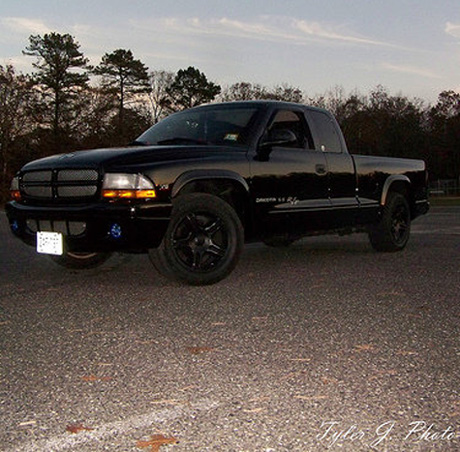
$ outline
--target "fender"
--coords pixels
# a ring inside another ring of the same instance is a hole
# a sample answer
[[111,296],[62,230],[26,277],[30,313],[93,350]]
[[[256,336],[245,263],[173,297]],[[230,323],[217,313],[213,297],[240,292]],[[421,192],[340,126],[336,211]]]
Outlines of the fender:
[[406,184],[411,185],[411,181],[410,180],[407,176],[403,175],[390,175],[385,181],[382,192],[380,203],[383,207],[386,203],[387,196],[390,190],[391,185],[396,182],[402,182]]
[[249,188],[248,184],[244,178],[239,174],[229,170],[211,170],[208,169],[204,170],[194,170],[188,171],[184,173],[179,176],[174,184],[171,195],[172,198],[176,197],[182,188],[187,184],[193,181],[199,180],[214,179],[223,179],[232,180],[238,182],[244,189],[246,193],[249,193]]

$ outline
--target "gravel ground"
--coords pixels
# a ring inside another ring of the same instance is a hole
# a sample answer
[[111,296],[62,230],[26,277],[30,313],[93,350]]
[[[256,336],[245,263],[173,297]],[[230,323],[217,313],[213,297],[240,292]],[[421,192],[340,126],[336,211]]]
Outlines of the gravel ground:
[[317,451],[460,451],[460,207],[439,207],[414,222],[411,240],[403,253],[379,254],[372,250],[365,235],[307,238],[286,249],[271,249],[259,244],[248,245],[236,270],[225,280],[211,287],[186,287],[158,276],[145,255],[116,255],[98,269],[77,272],[62,269],[10,235],[4,213],[0,213],[0,451]]

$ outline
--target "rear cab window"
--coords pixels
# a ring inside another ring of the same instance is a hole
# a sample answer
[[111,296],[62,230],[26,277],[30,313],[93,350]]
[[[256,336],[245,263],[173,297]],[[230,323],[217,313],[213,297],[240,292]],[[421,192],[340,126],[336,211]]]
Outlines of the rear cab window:
[[330,116],[323,112],[314,110],[308,110],[307,115],[315,135],[315,148],[324,152],[337,153],[342,153],[343,151],[342,142],[337,130],[336,125],[330,117]]

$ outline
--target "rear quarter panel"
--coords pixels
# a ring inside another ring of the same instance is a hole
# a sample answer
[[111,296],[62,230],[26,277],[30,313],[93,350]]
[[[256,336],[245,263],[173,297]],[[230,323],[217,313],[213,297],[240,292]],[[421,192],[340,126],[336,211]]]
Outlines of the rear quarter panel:
[[425,162],[421,160],[388,157],[372,156],[353,155],[356,169],[360,200],[365,203],[376,203],[383,204],[385,200],[385,183],[390,176],[404,176],[408,178],[410,182],[409,194],[411,201],[415,202],[419,200],[427,199],[426,172]]

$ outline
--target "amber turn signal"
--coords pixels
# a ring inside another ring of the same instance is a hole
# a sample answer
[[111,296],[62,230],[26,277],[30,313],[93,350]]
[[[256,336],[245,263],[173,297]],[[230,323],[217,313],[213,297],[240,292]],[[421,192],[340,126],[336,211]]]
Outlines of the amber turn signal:
[[21,199],[21,194],[19,190],[12,190],[10,191],[10,195],[12,199],[12,200],[16,201],[20,201]]
[[102,197],[106,198],[119,199],[148,199],[155,198],[156,194],[155,190],[113,190],[107,189],[102,191]]

